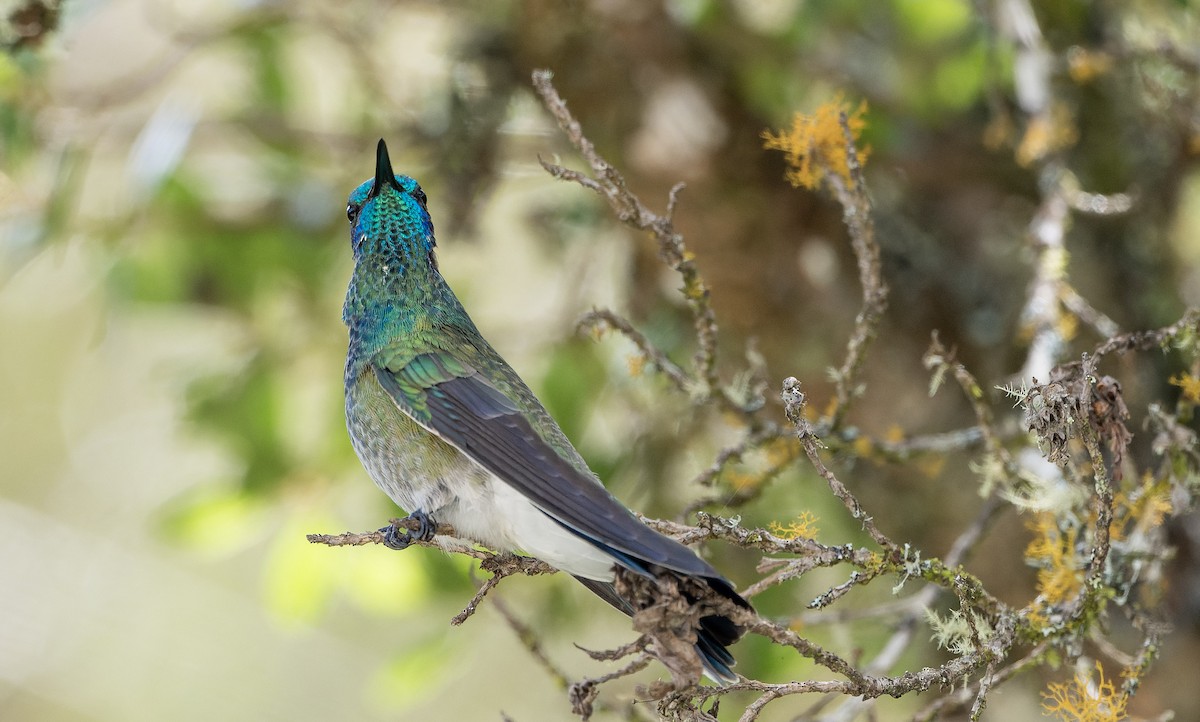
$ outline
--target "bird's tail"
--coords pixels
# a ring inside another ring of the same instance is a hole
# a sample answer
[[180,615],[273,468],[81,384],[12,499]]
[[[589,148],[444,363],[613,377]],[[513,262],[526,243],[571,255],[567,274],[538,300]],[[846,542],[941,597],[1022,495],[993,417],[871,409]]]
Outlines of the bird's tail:
[[[702,664],[705,675],[718,684],[724,685],[736,682],[738,678],[731,668],[737,662],[727,648],[741,637],[742,630],[727,617],[718,615],[710,615],[700,618],[695,648]],[[576,577],[583,585],[617,609],[630,616],[637,610],[619,594],[613,583],[593,580],[581,577]],[[731,599],[740,605],[749,608],[749,604],[732,590],[722,579],[719,587],[710,583],[718,593]]]

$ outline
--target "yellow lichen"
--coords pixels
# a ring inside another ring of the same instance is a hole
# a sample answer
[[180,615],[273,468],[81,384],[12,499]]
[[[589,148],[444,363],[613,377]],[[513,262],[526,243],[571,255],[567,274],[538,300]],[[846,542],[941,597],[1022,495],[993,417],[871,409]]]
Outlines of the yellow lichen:
[[1169,379],[1169,383],[1181,388],[1183,397],[1191,403],[1200,403],[1200,379],[1190,374],[1173,375]]
[[627,360],[628,368],[630,375],[634,377],[638,377],[642,375],[645,369],[647,362],[645,355],[638,354],[629,357]]
[[816,517],[811,511],[803,511],[792,521],[785,524],[778,522],[771,522],[768,526],[768,530],[774,535],[783,539],[793,539],[800,538],[813,539],[818,532],[816,524]]
[[789,463],[797,458],[801,451],[800,442],[793,436],[779,437],[764,448],[766,463],[773,468],[779,468]]
[[1095,667],[1097,677],[1094,681],[1077,672],[1071,683],[1050,683],[1043,697],[1042,707],[1045,715],[1054,714],[1064,722],[1117,722],[1126,718],[1127,695],[1118,692],[1113,682],[1105,678],[1102,667],[1098,661]]
[[852,447],[855,454],[860,457],[870,457],[874,450],[874,445],[871,439],[866,436],[858,436],[852,443]]
[[1110,72],[1114,64],[1113,56],[1102,51],[1087,50],[1077,46],[1070,49],[1067,54],[1069,75],[1076,83],[1083,84],[1088,83],[1097,78]]
[[[789,168],[785,177],[794,186],[815,189],[828,173],[836,174],[850,186],[853,182],[849,165],[847,143],[839,118],[844,112],[852,138],[857,142],[865,125],[866,102],[862,101],[855,110],[851,110],[840,93],[833,100],[819,106],[813,115],[794,114],[791,129],[775,135],[770,131],[763,131],[764,149],[783,151]],[[857,149],[858,162],[865,164],[870,148]]]
[[1059,316],[1056,326],[1056,329],[1060,337],[1065,340],[1070,341],[1076,336],[1079,326],[1079,320],[1074,314],[1064,313]]
[[1070,147],[1078,140],[1078,132],[1069,109],[1062,103],[1056,103],[1047,110],[1033,117],[1028,125],[1016,151],[1017,162],[1023,167],[1029,167],[1055,153]]
[[1173,508],[1169,483],[1164,480],[1158,482],[1147,472],[1143,477],[1141,486],[1131,491],[1121,490],[1114,495],[1113,504],[1113,523],[1111,529],[1112,541],[1122,541],[1136,531],[1144,532],[1160,525]]
[[1038,567],[1037,590],[1042,601],[1048,605],[1061,604],[1075,597],[1081,589],[1083,580],[1082,565],[1076,553],[1077,529],[1071,527],[1064,531],[1060,529],[1053,514],[1044,512],[1036,515],[1028,525],[1034,536],[1026,550],[1026,558],[1032,564]]
[[728,471],[725,476],[730,486],[735,490],[739,490],[751,489],[759,485],[763,479],[760,476],[736,471]]

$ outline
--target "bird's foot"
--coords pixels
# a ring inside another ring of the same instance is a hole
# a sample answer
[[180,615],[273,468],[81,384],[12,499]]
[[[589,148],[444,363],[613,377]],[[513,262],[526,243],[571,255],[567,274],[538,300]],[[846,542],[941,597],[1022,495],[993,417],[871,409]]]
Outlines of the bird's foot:
[[418,525],[416,529],[402,527],[400,523],[394,523],[380,529],[384,536],[383,543],[386,547],[395,550],[403,550],[415,542],[431,540],[435,534],[437,524],[425,511],[417,510],[404,520],[398,521],[414,520]]

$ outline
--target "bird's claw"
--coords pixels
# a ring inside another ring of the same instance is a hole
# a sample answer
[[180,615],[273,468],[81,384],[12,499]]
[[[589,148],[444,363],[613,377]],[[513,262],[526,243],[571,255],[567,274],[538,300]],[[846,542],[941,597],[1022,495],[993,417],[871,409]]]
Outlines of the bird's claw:
[[416,530],[401,527],[397,522],[379,529],[383,536],[383,545],[394,550],[403,550],[415,542],[427,541],[433,538],[437,527],[436,523],[427,513],[418,510],[406,518],[416,520],[418,525]]

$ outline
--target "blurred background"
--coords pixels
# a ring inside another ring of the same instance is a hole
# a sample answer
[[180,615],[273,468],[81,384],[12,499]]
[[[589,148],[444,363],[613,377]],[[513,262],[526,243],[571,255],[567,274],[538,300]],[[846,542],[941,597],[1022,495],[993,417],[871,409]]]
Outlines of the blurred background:
[[[1020,318],[1035,259],[1027,231],[1040,203],[1048,157],[1071,171],[1084,191],[1131,194],[1132,210],[1118,215],[1073,214],[1067,227],[1070,281],[1124,331],[1166,325],[1200,300],[1200,28],[1194,1],[1026,3],[1022,0],[636,0],[384,2],[117,0],[5,2],[0,73],[0,719],[53,721],[226,720],[568,719],[570,704],[489,602],[461,628],[447,625],[473,594],[471,564],[428,550],[310,546],[304,533],[373,530],[398,512],[362,471],[345,436],[341,390],[345,340],[339,312],[351,265],[344,209],[346,194],[373,173],[375,141],[387,138],[397,171],[417,177],[429,194],[443,271],[487,337],[532,385],[608,486],[635,509],[670,518],[707,492],[691,483],[737,435],[730,420],[692,407],[636,361],[628,342],[578,336],[574,321],[592,307],[614,307],[683,364],[695,350],[686,306],[650,240],[619,225],[591,192],[549,178],[538,158],[581,166],[529,87],[530,70],[545,67],[589,136],[651,207],[662,211],[671,185],[686,181],[675,218],[713,291],[728,375],[752,338],[766,359],[773,397],[783,376],[797,375],[819,409],[862,300],[839,209],[826,195],[790,188],[780,154],[763,151],[761,133],[843,92],[850,103],[867,100],[868,176],[892,302],[865,373],[868,394],[849,419],[864,438],[898,438],[971,425],[970,407],[954,392],[930,397],[921,357],[935,328],[987,388],[1013,380],[1027,353]],[[980,503],[969,452],[920,467],[843,459],[839,471],[890,536],[940,556]],[[507,579],[495,594],[542,633],[547,655],[577,678],[607,671],[571,645],[606,649],[634,638],[627,622],[566,577]],[[1130,711],[1200,719],[1195,571],[1183,553],[1168,614],[1176,629]],[[830,545],[862,538],[812,473],[791,466],[742,515],[745,524],[786,523],[808,508]],[[970,567],[1004,600],[1021,604],[1033,594],[1022,519],[1003,516]],[[1122,378],[1138,424],[1148,398],[1174,398],[1172,357],[1162,355]],[[812,668],[752,638],[738,647],[742,673],[776,681],[802,677]],[[1043,678],[1034,674],[995,693],[984,719],[1036,719]],[[763,610],[785,619],[845,574],[821,571],[762,599]],[[887,638],[881,627],[812,629],[813,638],[847,656]],[[713,546],[714,563],[742,587],[755,580],[753,554]],[[660,669],[605,687],[602,697],[618,707]],[[898,670],[936,663],[939,653],[921,636]],[[883,701],[879,719],[904,719],[920,699]],[[888,600],[883,583],[846,598],[851,606]],[[1047,97],[1022,97],[1022,72],[1040,74]],[[763,719],[791,719],[812,700],[776,704]],[[1073,354],[1103,339],[1080,327]]]

